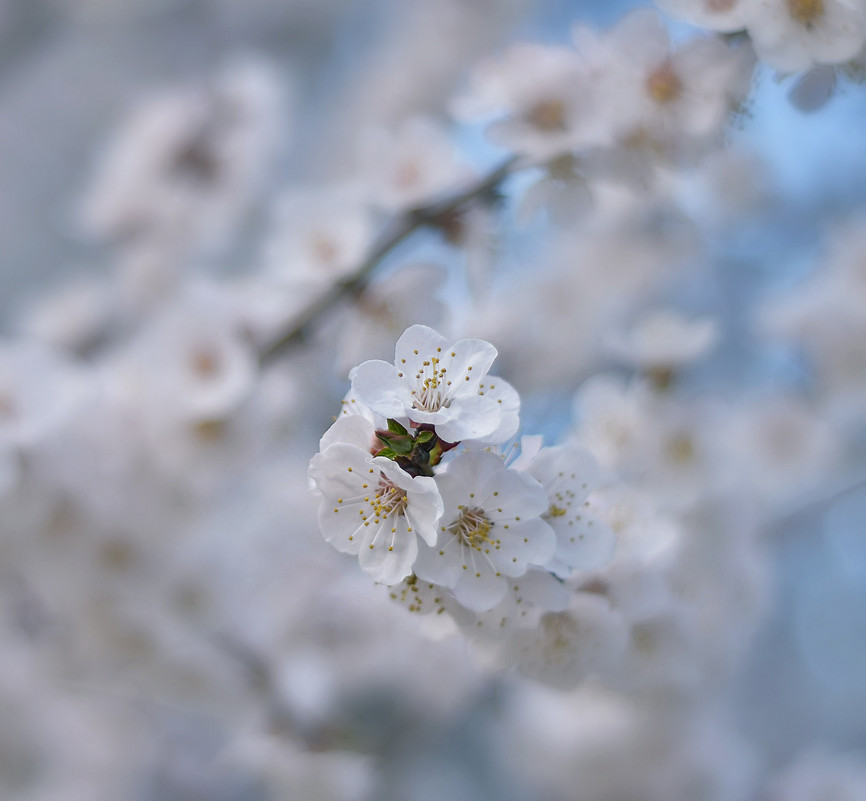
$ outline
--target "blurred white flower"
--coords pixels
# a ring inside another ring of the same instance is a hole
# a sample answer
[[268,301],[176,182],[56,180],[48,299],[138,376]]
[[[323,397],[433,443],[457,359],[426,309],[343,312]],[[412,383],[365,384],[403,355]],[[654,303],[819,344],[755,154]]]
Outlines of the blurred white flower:
[[672,310],[660,309],[647,312],[637,319],[629,332],[615,331],[609,334],[603,344],[603,349],[618,361],[647,371],[662,370],[675,370],[702,358],[715,346],[719,338],[719,323],[713,318],[687,318]]
[[780,72],[799,72],[819,64],[841,64],[856,57],[866,42],[866,8],[860,0],[751,0],[748,5],[747,28],[757,55]]
[[83,200],[80,215],[82,228],[92,236],[128,243],[137,240],[181,237],[195,249],[222,245],[259,188],[275,148],[281,101],[275,75],[260,62],[240,60],[227,64],[211,86],[183,86],[146,97],[133,109],[104,153],[93,185]]
[[453,141],[444,128],[425,118],[410,118],[394,129],[371,130],[361,144],[359,176],[372,202],[384,210],[394,212],[412,208],[435,199],[444,192],[457,190],[472,179],[474,174],[470,167],[459,160]]
[[141,405],[153,418],[195,421],[210,421],[224,419],[251,393],[257,369],[255,355],[239,329],[236,310],[222,298],[201,296],[187,299],[168,309],[140,333],[127,352],[119,357],[115,375],[120,389],[134,404]]
[[612,558],[615,545],[614,533],[588,511],[586,501],[598,478],[599,470],[597,462],[590,452],[573,445],[562,445],[540,449],[524,469],[543,486],[548,495],[549,507],[543,517],[554,530],[557,542],[554,558],[544,567],[564,579],[574,570],[594,570],[605,566]]
[[727,457],[731,464],[737,464],[743,480],[748,483],[763,501],[773,504],[796,501],[842,466],[842,441],[822,412],[796,397],[782,395],[764,398],[743,405],[733,414],[725,437],[726,445],[731,449]]
[[304,189],[298,188],[285,193],[275,203],[271,236],[265,246],[265,270],[269,276],[292,287],[328,288],[336,279],[343,278],[360,267],[376,231],[374,216],[368,204],[354,191],[348,187],[318,188],[309,187]]
[[607,33],[610,49],[625,55],[611,71],[616,80],[615,102],[624,105],[622,135],[618,143],[627,150],[638,149],[650,163],[663,154],[679,157],[702,151],[715,141],[736,107],[745,97],[749,89],[754,59],[748,48],[733,48],[717,39],[696,37],[674,46],[658,14],[651,9],[639,9],[629,14]]
[[517,629],[533,629],[539,626],[543,615],[549,612],[560,612],[569,606],[572,594],[560,580],[543,568],[531,566],[520,577],[506,577],[507,590],[501,601],[489,610],[478,612],[467,608],[451,597],[448,591],[438,586],[438,594],[444,597],[440,602],[466,636],[472,638],[475,642],[479,655],[499,665],[511,665],[513,661],[507,642]]
[[[483,62],[472,75],[470,89],[452,105],[452,111],[460,119],[494,118],[487,133],[494,142],[512,151],[543,161],[584,147],[608,144],[613,134],[601,80],[606,64],[596,65],[586,61],[581,54],[566,48],[519,43],[511,47],[499,61]],[[599,50],[591,55],[599,57]]]
[[620,618],[603,598],[585,593],[576,594],[567,610],[544,613],[537,628],[518,630],[505,647],[522,674],[558,689],[572,689],[591,674],[610,669],[623,654],[625,646],[625,630]]
[[73,418],[86,401],[89,386],[87,373],[65,357],[45,346],[30,342],[7,341],[0,342],[0,449],[24,449],[32,447],[44,440]]

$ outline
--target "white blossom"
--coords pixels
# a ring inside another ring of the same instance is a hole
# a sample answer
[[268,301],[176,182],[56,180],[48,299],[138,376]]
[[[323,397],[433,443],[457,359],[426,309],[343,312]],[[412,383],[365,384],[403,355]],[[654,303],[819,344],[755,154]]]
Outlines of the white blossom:
[[507,590],[506,577],[523,576],[530,564],[543,565],[552,557],[556,541],[554,531],[541,517],[548,509],[547,496],[540,484],[527,474],[506,468],[500,456],[485,451],[463,451],[449,463],[447,471],[435,477],[445,505],[436,540],[420,548],[415,571],[419,578],[453,589],[456,599],[471,610],[479,612],[489,610],[502,600]]
[[73,362],[47,347],[34,342],[0,341],[0,448],[29,448],[44,440],[72,418],[74,414],[85,402],[88,392],[87,373]]
[[574,597],[568,609],[544,614],[536,628],[519,630],[506,645],[506,652],[516,663],[521,673],[556,688],[570,690],[592,673],[610,669],[617,658],[621,657],[625,648],[625,632],[621,619],[603,598],[584,593]]
[[358,269],[373,239],[376,229],[375,218],[367,202],[352,187],[337,186],[328,188],[298,187],[281,195],[276,202],[273,214],[272,233],[265,247],[264,259],[266,272],[269,276],[298,290],[306,286],[312,289],[320,289]]
[[604,75],[604,68],[585,61],[580,54],[567,48],[522,44],[509,48],[501,60],[482,63],[474,72],[470,89],[454,106],[454,112],[459,118],[469,119],[497,116],[487,132],[496,143],[539,160],[545,160],[582,147],[607,144],[613,135],[599,77]]
[[781,72],[798,72],[819,64],[841,64],[854,58],[860,51],[866,39],[866,8],[860,0],[752,0],[748,8],[747,28],[756,52],[760,58]]
[[588,510],[586,500],[598,478],[598,465],[592,454],[582,448],[570,444],[542,449],[525,468],[544,488],[548,496],[549,506],[543,517],[555,532],[557,544],[554,558],[545,566],[558,576],[566,577],[574,570],[592,570],[605,566],[613,556],[615,541],[614,533]]
[[362,569],[380,583],[395,584],[410,574],[418,552],[418,537],[431,544],[436,541],[436,524],[442,513],[442,501],[433,478],[421,476],[413,478],[393,461],[384,457],[373,457],[368,450],[347,442],[333,442],[311,460],[309,474],[320,497],[318,521],[323,537],[339,551],[357,555]]
[[453,143],[446,130],[426,118],[410,118],[394,130],[383,129],[370,131],[362,143],[360,171],[364,186],[368,189],[371,200],[384,210],[395,211],[412,208],[435,199],[439,195],[467,183],[473,176],[472,170],[458,159]]
[[378,360],[364,362],[351,372],[352,388],[358,398],[371,409],[387,417],[408,417],[413,423],[433,425],[441,438],[450,443],[466,439],[503,442],[516,432],[519,401],[513,388],[501,379],[486,375],[498,352],[490,343],[477,339],[463,339],[452,343],[427,326],[413,325],[397,341],[394,365]]
[[672,310],[658,309],[646,313],[637,320],[630,331],[611,334],[603,347],[612,356],[623,363],[649,370],[667,370],[679,368],[700,359],[714,347],[719,338],[719,322],[712,318],[687,318]]

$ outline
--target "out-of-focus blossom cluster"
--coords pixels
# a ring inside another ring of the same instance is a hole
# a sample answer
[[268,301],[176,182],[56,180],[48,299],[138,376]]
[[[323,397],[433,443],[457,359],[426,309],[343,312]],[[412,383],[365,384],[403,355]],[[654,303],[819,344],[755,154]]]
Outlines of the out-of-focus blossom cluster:
[[[65,217],[93,267],[41,291],[6,320],[0,348],[0,710],[0,797],[30,801],[193,801],[502,799],[506,801],[821,801],[865,798],[866,760],[851,737],[749,717],[742,700],[781,615],[786,527],[819,505],[849,491],[866,454],[866,218],[853,201],[797,275],[757,289],[759,269],[729,275],[759,249],[753,228],[769,224],[786,202],[748,132],[761,64],[796,77],[794,103],[817,110],[839,77],[860,74],[866,28],[864,0],[658,0],[665,12],[707,30],[684,32],[655,10],[638,8],[602,30],[579,21],[555,44],[514,42],[506,27],[530,12],[529,0],[395,4],[367,59],[347,57],[342,83],[296,40],[288,63],[246,50],[185,79],[138,94],[86,172]],[[298,27],[335,45],[359,19],[337,3],[290,2],[284,8],[219,0],[218,20],[257,20],[269,44]],[[149,4],[37,4],[56,26],[148,18]],[[0,0],[0,24],[28,16]],[[795,672],[784,672],[777,685],[802,696]],[[777,680],[758,671],[762,695],[772,695]]]

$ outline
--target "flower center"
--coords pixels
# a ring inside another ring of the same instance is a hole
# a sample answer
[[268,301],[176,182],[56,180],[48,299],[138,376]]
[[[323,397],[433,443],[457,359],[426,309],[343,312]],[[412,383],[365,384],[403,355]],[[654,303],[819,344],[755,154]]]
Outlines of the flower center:
[[665,105],[675,100],[680,96],[683,89],[683,85],[681,80],[674,70],[670,61],[666,60],[649,75],[646,81],[646,88],[651,98],[660,105]]
[[401,190],[407,190],[411,189],[417,185],[421,178],[421,171],[417,163],[409,161],[401,164],[394,174],[394,183],[397,188]]
[[709,12],[721,13],[732,9],[736,4],[738,0],[706,0],[706,7]]
[[544,614],[540,622],[543,635],[543,649],[546,659],[555,664],[567,659],[573,653],[577,633],[575,621],[566,612]]
[[404,514],[408,501],[406,491],[396,486],[384,476],[380,476],[379,486],[370,502],[374,514],[377,519],[383,519],[391,515],[399,515]]
[[322,264],[326,266],[332,266],[338,257],[338,250],[333,240],[325,235],[317,234],[312,237],[311,246],[314,257]]
[[679,464],[685,464],[690,462],[695,458],[696,452],[695,444],[690,436],[686,433],[681,432],[673,435],[669,440],[667,444],[667,453],[674,463]]
[[419,383],[419,388],[412,390],[413,399],[413,407],[419,410],[429,412],[435,412],[450,405],[450,400],[446,395],[447,384],[445,380],[446,368],[439,367],[440,361],[436,356],[422,362],[422,369],[416,375],[416,379]]
[[824,0],[788,0],[788,8],[790,16],[796,21],[807,28],[811,28],[824,15]]
[[218,354],[213,350],[206,347],[202,347],[194,352],[191,357],[191,366],[196,375],[203,379],[211,379],[215,377],[219,371],[220,363]]
[[561,132],[566,130],[566,110],[564,101],[554,98],[541,101],[535,105],[528,111],[526,118],[529,123],[536,128],[546,133]]
[[458,517],[448,528],[449,532],[461,538],[469,546],[479,549],[485,544],[492,543],[489,533],[493,527],[494,523],[487,518],[482,509],[474,507],[472,508],[462,508]]
[[213,142],[208,137],[206,130],[201,130],[182,146],[174,155],[171,168],[192,183],[203,186],[214,184],[220,176],[221,166],[220,159]]

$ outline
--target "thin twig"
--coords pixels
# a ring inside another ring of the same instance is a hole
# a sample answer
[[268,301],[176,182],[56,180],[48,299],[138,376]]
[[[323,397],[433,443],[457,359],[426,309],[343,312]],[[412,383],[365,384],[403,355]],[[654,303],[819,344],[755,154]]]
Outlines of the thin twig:
[[512,156],[474,183],[458,192],[428,205],[411,209],[393,218],[377,238],[364,260],[350,276],[337,282],[321,297],[291,321],[289,327],[260,353],[260,361],[264,364],[270,362],[304,339],[310,326],[345,297],[358,295],[365,287],[372,272],[393,249],[420,228],[439,224],[453,212],[492,191],[512,172],[518,159]]
[[866,477],[861,477],[844,486],[828,493],[821,493],[790,511],[782,515],[769,526],[769,532],[774,533],[783,533],[809,517],[820,516],[824,514],[838,502],[848,497],[866,489]]

